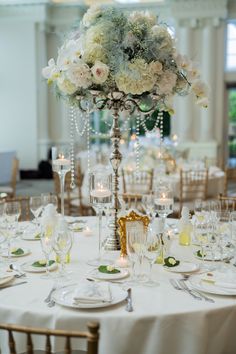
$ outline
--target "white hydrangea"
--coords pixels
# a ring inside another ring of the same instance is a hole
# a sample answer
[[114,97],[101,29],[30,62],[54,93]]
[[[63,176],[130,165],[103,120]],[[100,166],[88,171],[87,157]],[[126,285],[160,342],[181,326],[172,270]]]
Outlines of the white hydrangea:
[[84,15],[83,18],[82,22],[85,27],[87,27],[91,26],[91,25],[102,12],[102,10],[100,6],[96,5],[92,5],[87,11]]
[[60,77],[57,81],[57,85],[60,90],[63,94],[69,95],[73,94],[76,90],[76,86],[67,79],[63,77]]

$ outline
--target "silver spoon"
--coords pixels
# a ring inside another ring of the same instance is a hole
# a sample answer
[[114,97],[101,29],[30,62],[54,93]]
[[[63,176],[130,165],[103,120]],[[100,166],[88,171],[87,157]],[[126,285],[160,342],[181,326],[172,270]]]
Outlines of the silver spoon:
[[15,272],[19,273],[14,276],[17,277],[17,278],[26,276],[26,274],[19,269],[16,265],[12,264],[10,264],[9,268],[12,270],[17,271]]

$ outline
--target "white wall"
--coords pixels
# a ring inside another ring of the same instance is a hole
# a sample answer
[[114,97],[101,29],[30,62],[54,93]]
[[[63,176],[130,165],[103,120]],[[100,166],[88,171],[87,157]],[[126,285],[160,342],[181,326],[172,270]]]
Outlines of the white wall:
[[0,21],[0,149],[16,150],[17,154],[20,159],[20,168],[35,168],[37,165],[37,105],[36,96],[37,88],[36,83],[35,30],[33,22],[24,23],[16,21],[8,23]]

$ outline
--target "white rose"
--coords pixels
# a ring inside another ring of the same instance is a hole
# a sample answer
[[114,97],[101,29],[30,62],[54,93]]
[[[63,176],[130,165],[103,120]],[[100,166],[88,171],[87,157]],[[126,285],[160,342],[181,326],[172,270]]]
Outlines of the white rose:
[[65,94],[71,95],[72,94],[76,91],[76,86],[68,80],[69,79],[63,78],[62,77],[57,80],[57,85],[61,92]]
[[174,73],[168,70],[166,70],[162,75],[160,79],[157,83],[159,89],[158,90],[159,93],[162,94],[171,94],[176,84],[177,79],[177,75]]
[[93,75],[93,80],[96,84],[100,84],[104,83],[107,79],[109,74],[109,67],[105,64],[99,61],[96,61],[94,66],[91,69],[91,71]]
[[102,46],[98,44],[93,44],[87,47],[86,48],[84,52],[83,59],[85,62],[95,64],[96,61],[100,61],[104,63],[107,62],[107,57],[104,50]]
[[67,71],[67,76],[68,78],[71,82],[72,83],[78,87],[87,88],[92,84],[92,79],[90,69],[88,65],[81,60],[76,63],[70,65],[68,70]]

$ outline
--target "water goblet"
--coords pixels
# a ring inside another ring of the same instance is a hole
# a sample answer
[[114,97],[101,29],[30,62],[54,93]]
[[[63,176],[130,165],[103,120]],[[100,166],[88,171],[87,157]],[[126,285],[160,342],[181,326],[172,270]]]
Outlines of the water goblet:
[[70,151],[68,147],[52,147],[52,168],[54,172],[58,173],[60,181],[60,187],[61,207],[61,213],[64,217],[64,193],[65,177],[67,173],[71,170],[70,155]]
[[30,209],[32,213],[34,216],[36,225],[39,226],[39,217],[42,211],[43,207],[42,200],[41,196],[33,196],[31,197],[30,198],[30,202],[29,200],[30,205]]

